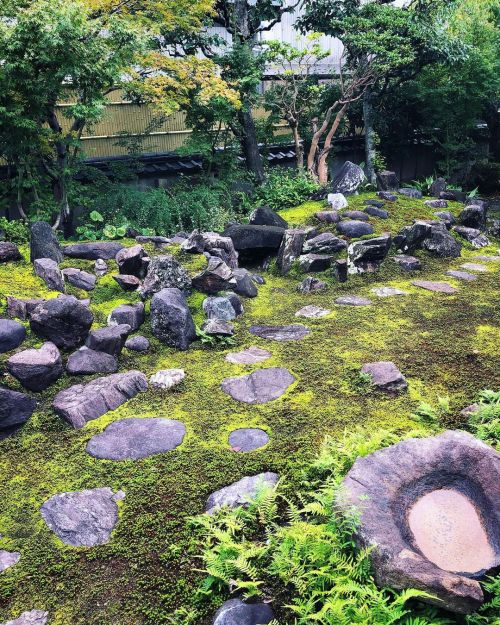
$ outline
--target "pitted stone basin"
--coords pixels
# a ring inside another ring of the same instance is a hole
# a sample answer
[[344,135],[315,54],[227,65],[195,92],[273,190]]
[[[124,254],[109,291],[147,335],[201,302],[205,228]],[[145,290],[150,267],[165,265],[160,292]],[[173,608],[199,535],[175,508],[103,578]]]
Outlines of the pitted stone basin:
[[427,493],[415,502],[408,515],[408,524],[417,545],[424,556],[440,568],[448,571],[475,574],[494,566],[495,556],[482,522],[474,505],[468,498],[456,490],[444,488]]

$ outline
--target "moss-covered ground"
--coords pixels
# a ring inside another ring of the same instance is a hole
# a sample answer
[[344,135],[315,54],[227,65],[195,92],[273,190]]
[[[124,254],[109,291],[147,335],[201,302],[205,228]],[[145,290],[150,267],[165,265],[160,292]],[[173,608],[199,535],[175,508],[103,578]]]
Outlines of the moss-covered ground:
[[[327,291],[306,296],[296,291],[300,276],[279,277],[270,272],[256,299],[245,301],[245,314],[236,321],[235,348],[212,348],[196,343],[186,352],[173,351],[151,337],[148,322],[140,330],[151,339],[152,349],[143,356],[124,350],[119,370],[139,369],[149,376],[158,369],[178,367],[186,370],[186,380],[171,392],[149,390],[78,431],[63,422],[51,409],[51,400],[60,389],[83,380],[65,376],[37,398],[40,403],[32,418],[18,434],[0,442],[0,548],[22,552],[20,563],[0,575],[0,622],[33,608],[49,610],[51,625],[154,625],[207,622],[216,604],[209,601],[193,610],[194,595],[202,574],[197,571],[196,548],[186,519],[203,511],[209,493],[245,476],[270,469],[286,476],[292,485],[305,461],[314,456],[324,435],[336,435],[360,425],[369,429],[388,428],[403,432],[416,426],[412,414],[422,400],[435,405],[438,396],[449,396],[451,408],[448,426],[460,427],[459,410],[473,401],[480,389],[498,387],[500,370],[499,289],[500,263],[487,263],[488,271],[473,282],[459,282],[442,274],[479,254],[497,254],[498,241],[479,252],[464,244],[462,259],[434,259],[423,253],[421,279],[444,279],[460,289],[455,295],[434,294],[412,286],[413,274],[403,273],[392,261],[386,261],[378,273],[352,277],[347,284],[333,283],[327,275],[319,276],[330,284]],[[104,486],[127,492],[120,508],[120,519],[108,545],[91,548],[76,548],[63,545],[44,523],[38,509],[52,494]],[[188,431],[181,448],[138,461],[117,462],[94,459],[84,451],[88,440],[114,420],[135,416],[176,418],[184,422]],[[253,406],[237,403],[219,389],[224,378],[271,366],[285,366],[298,380],[282,398],[267,404]],[[0,266],[0,313],[4,312],[5,296],[51,297],[26,261]],[[392,360],[409,380],[409,392],[394,399],[372,390],[358,373],[363,362]],[[105,324],[107,314],[120,303],[138,299],[122,291],[109,274],[98,281],[91,304],[97,326]],[[283,343],[267,342],[248,333],[252,323],[286,324],[301,322],[313,331],[303,341]],[[432,217],[432,211],[420,201],[401,198],[390,210],[390,220],[371,219],[378,231],[395,231],[415,217]],[[264,449],[245,454],[232,452],[227,444],[230,431],[243,425],[267,429],[272,440]],[[225,362],[225,354],[252,345],[264,346],[273,353],[272,359],[251,368]],[[293,224],[310,224],[321,203],[310,203],[282,213]],[[345,292],[372,298],[373,307],[335,307],[334,299]],[[308,303],[331,309],[330,316],[317,320],[296,319],[295,312]],[[378,298],[369,291],[376,285],[397,286],[409,292],[407,297]],[[176,255],[194,274],[205,262],[202,256],[185,256],[175,249]],[[199,325],[203,295],[193,294],[189,301]],[[91,262],[67,260],[63,266],[93,267]],[[359,208],[368,194],[350,199],[350,208]],[[4,373],[2,383],[19,390],[18,382]],[[24,346],[42,343],[30,335]],[[451,204],[451,211],[457,213],[461,207]],[[0,361],[2,372],[7,354]]]

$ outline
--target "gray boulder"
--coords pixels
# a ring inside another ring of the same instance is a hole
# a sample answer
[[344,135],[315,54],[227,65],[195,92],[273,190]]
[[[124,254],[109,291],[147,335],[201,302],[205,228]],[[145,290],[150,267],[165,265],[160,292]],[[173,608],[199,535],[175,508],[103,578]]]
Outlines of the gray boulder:
[[290,270],[293,264],[299,257],[307,237],[307,231],[304,229],[286,229],[278,252],[277,261],[277,266],[281,275],[286,275]]
[[86,341],[86,346],[90,349],[99,352],[103,352],[118,357],[122,350],[126,340],[132,329],[128,324],[119,324],[98,329],[90,332]]
[[15,349],[21,345],[26,336],[26,330],[21,324],[13,320],[7,319],[0,319],[0,353],[4,353]]
[[288,228],[288,223],[274,211],[268,206],[264,206],[255,209],[251,214],[249,218],[249,224],[254,225],[259,225],[274,226],[285,229]]
[[223,507],[235,508],[248,505],[251,500],[256,496],[261,489],[272,488],[277,484],[279,478],[277,473],[267,472],[256,475],[245,477],[238,481],[211,494],[207,500],[206,511],[210,514]]
[[385,191],[396,191],[399,187],[399,181],[397,176],[395,172],[385,170],[377,173],[377,185],[380,190]]
[[55,412],[69,423],[76,429],[82,428],[88,421],[96,419],[110,411],[114,410],[141,392],[146,390],[148,385],[146,376],[140,372],[133,370],[125,373],[118,373],[96,379],[84,385],[78,384],[59,392],[54,399],[53,404]]
[[444,223],[448,230],[449,229],[456,223],[455,217],[448,211],[438,211],[434,213],[434,215],[439,218],[438,219]]
[[118,369],[118,363],[116,357],[108,353],[96,351],[87,347],[83,347],[69,356],[66,367],[67,371],[70,375],[88,375],[100,373],[115,373]]
[[389,252],[392,240],[390,234],[386,234],[379,237],[355,242],[350,245],[348,249],[348,272],[352,274],[377,271],[381,264],[385,259]]
[[302,252],[306,254],[310,253],[317,254],[334,254],[342,251],[347,248],[347,244],[344,240],[337,237],[328,231],[305,241],[302,248]]
[[367,222],[369,221],[369,217],[365,212],[357,210],[351,210],[349,211],[345,211],[342,215],[342,217],[345,217],[351,220],[355,220]]
[[257,428],[239,428],[239,429],[232,431],[229,436],[229,445],[233,451],[242,452],[249,452],[263,447],[269,443],[269,435],[264,430]]
[[252,334],[268,340],[280,341],[294,341],[303,339],[310,334],[310,330],[307,327],[300,324],[295,324],[293,325],[280,326],[276,325],[255,325],[250,327],[250,333]]
[[230,288],[238,295],[249,298],[254,298],[259,294],[251,273],[248,270],[241,268],[233,270],[233,277],[235,281],[235,285]]
[[415,220],[413,224],[403,228],[394,239],[394,244],[397,249],[402,251],[411,253],[418,249],[425,249],[437,256],[444,257],[456,257],[460,256],[461,250],[461,245],[453,236],[449,234],[445,225],[441,222],[431,221]]
[[429,208],[443,209],[448,207],[448,203],[446,200],[440,199],[435,199],[433,200],[426,200],[424,203],[425,205],[431,207]]
[[213,625],[266,625],[274,619],[274,614],[269,604],[263,603],[255,603],[249,604],[245,603],[240,599],[236,598],[226,601],[216,613],[214,618]]
[[308,294],[312,292],[321,291],[327,289],[328,285],[323,281],[311,276],[307,276],[298,286],[297,289],[300,293],[304,294]]
[[248,225],[236,224],[230,226],[224,231],[224,235],[231,238],[236,250],[250,256],[257,254],[261,256],[270,254],[278,251],[282,241],[285,229],[284,227],[259,225]]
[[115,259],[117,254],[124,246],[116,242],[90,242],[86,243],[78,243],[66,245],[62,248],[64,254],[68,257],[89,260],[94,260],[101,259],[106,260]]
[[340,222],[340,216],[339,212],[335,210],[329,211],[319,211],[314,215],[320,222],[332,224]]
[[441,177],[439,177],[435,180],[434,180],[430,187],[430,195],[434,197],[439,197],[441,193],[446,191],[447,184],[445,179]]
[[7,296],[7,315],[12,318],[18,318],[23,320],[27,320],[38,305],[46,301],[42,299],[20,299],[15,297]]
[[50,290],[65,292],[64,278],[57,262],[48,258],[39,258],[34,261],[34,270],[36,275],[42,279]]
[[62,272],[65,278],[71,285],[75,287],[83,290],[90,291],[94,289],[96,284],[96,275],[85,271],[74,268],[65,268]]
[[332,179],[331,188],[334,193],[341,193],[345,195],[352,194],[356,192],[358,188],[366,179],[363,169],[357,165],[347,160],[341,167],[337,173]]
[[397,190],[400,194],[412,199],[422,199],[423,195],[421,191],[417,189],[413,188],[401,188]]
[[150,343],[148,339],[143,336],[137,335],[132,337],[127,338],[125,344],[125,348],[132,351],[141,352],[147,352],[150,347]]
[[381,390],[392,393],[396,393],[407,389],[408,385],[405,378],[393,362],[387,361],[382,361],[380,362],[368,363],[364,365],[361,370],[363,374],[367,374],[371,377],[372,384]]
[[465,227],[466,226],[456,226],[454,230],[457,234],[467,240],[474,247],[478,249],[484,247],[488,246],[490,242],[487,236],[478,229]]
[[431,229],[430,235],[425,238],[422,244],[422,248],[434,255],[440,257],[444,257],[455,258],[461,256],[461,249],[462,245],[449,233],[443,224],[440,229],[435,225]]
[[27,395],[16,391],[13,391],[0,385],[0,439],[4,438],[20,428],[32,415],[36,407],[36,401]]
[[234,326],[228,322],[223,320],[217,319],[209,319],[202,324],[201,329],[204,333],[210,336],[223,336],[228,337],[234,335]]
[[364,211],[366,214],[371,216],[383,219],[388,219],[389,215],[388,211],[378,207],[370,205],[365,208]]
[[309,253],[299,257],[299,267],[300,271],[304,273],[315,272],[320,272],[325,271],[331,267],[333,260],[332,256],[323,254],[317,254]]
[[228,321],[235,319],[238,315],[231,301],[228,297],[207,297],[203,303],[203,309],[208,319],[216,319]]
[[183,244],[182,247],[183,251],[190,253],[201,253],[206,252],[209,256],[213,256],[219,258],[227,264],[232,269],[238,268],[238,254],[235,249],[231,238],[222,236],[214,232],[199,233],[196,229]]
[[43,391],[63,375],[63,366],[61,356],[57,347],[51,342],[45,342],[40,349],[29,349],[15,354],[8,359],[7,364],[7,368],[10,374],[20,382],[24,388],[37,392]]
[[126,291],[136,291],[140,287],[141,283],[140,279],[135,276],[131,275],[120,274],[112,277],[122,289]]
[[139,302],[135,304],[123,304],[113,309],[108,318],[108,325],[113,326],[125,324],[129,325],[132,331],[136,330],[144,323],[145,317],[145,308],[143,302]]
[[487,210],[486,206],[474,205],[469,205],[462,211],[459,217],[460,224],[469,228],[484,229],[486,224]]
[[116,258],[120,274],[134,276],[142,280],[146,275],[150,261],[149,257],[144,249],[141,245],[136,245],[131,247],[122,249],[117,253]]
[[49,613],[45,611],[39,610],[32,610],[24,612],[17,618],[9,621],[2,625],[47,625]]
[[377,196],[384,200],[386,202],[390,202],[392,203],[397,201],[397,196],[393,193],[389,191],[377,191]]
[[196,328],[185,297],[179,289],[175,288],[168,288],[162,290],[154,295],[151,304],[151,327],[153,335],[159,340],[176,349],[187,350],[191,342],[196,341]]
[[339,233],[350,238],[356,238],[371,234],[375,231],[372,225],[363,221],[355,220],[348,220],[346,221],[342,221],[337,224],[337,229]]
[[333,262],[331,274],[332,278],[338,282],[343,283],[347,281],[348,277],[348,264],[347,260],[343,259],[338,259]]
[[48,258],[59,264],[63,259],[63,253],[60,245],[55,233],[49,223],[42,221],[31,223],[30,230],[30,260],[33,264],[35,260]]
[[21,260],[22,258],[20,251],[14,243],[4,241],[0,241],[0,263],[4,263],[8,262]]
[[163,255],[153,258],[149,265],[146,277],[140,290],[141,296],[144,299],[148,298],[164,289],[176,288],[186,293],[190,291],[191,287],[191,279],[186,271],[172,255]]
[[73,296],[61,296],[57,298],[45,301],[34,310],[30,318],[30,327],[35,335],[53,342],[58,347],[64,349],[72,349],[82,344],[86,338],[93,322],[93,313]]
[[210,257],[207,268],[199,274],[194,277],[192,281],[192,287],[204,293],[213,294],[218,293],[219,291],[231,289],[236,285],[236,280],[233,274],[233,271],[223,260],[216,257]]

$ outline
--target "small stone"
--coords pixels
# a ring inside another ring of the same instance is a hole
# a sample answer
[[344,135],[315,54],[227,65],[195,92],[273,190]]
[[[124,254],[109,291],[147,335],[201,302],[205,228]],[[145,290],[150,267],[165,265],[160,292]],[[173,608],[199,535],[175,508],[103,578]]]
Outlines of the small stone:
[[266,281],[264,277],[258,274],[252,274],[251,277],[254,282],[258,285],[262,285],[266,284]]
[[397,197],[396,195],[388,191],[381,191],[377,192],[378,196],[387,202],[396,202],[398,198]]
[[364,212],[368,215],[379,218],[384,219],[388,219],[390,213],[386,210],[379,208],[375,206],[367,206],[364,210]]
[[272,355],[270,351],[253,346],[240,352],[227,354],[225,360],[234,364],[247,365],[251,365],[268,360]]
[[[456,221],[453,215],[448,211],[439,211],[434,213],[434,215],[439,218],[438,219],[444,223],[447,228],[448,229],[452,227],[456,222]],[[434,200],[437,202],[444,202],[444,200]]]
[[145,317],[145,310],[143,302],[141,302],[134,304],[123,304],[113,309],[108,318],[108,325],[113,326],[126,324],[130,326],[131,331],[135,331],[144,323]]
[[250,333],[268,340],[283,341],[291,341],[300,340],[310,334],[310,330],[306,327],[302,325],[274,326],[269,325],[256,325],[250,327]]
[[62,359],[58,348],[51,342],[45,342],[40,349],[29,349],[15,354],[8,359],[7,364],[7,368],[10,374],[14,377],[27,389],[37,392],[43,391],[63,375],[63,370]]
[[17,261],[22,259],[21,253],[15,244],[10,242],[0,242],[0,263],[4,263],[13,261]]
[[337,223],[337,229],[339,233],[350,238],[356,238],[371,234],[375,231],[372,225],[363,221],[355,220],[349,220]]
[[299,257],[299,268],[303,273],[316,272],[320,272],[325,271],[331,267],[333,260],[332,256],[323,254],[311,254],[306,254]]
[[128,275],[121,274],[113,276],[113,278],[121,288],[125,291],[136,291],[140,287],[141,283],[140,279],[132,275]]
[[493,262],[500,261],[500,256],[489,256],[482,255],[474,257],[474,260],[477,260],[483,262]]
[[401,296],[408,295],[407,291],[402,290],[392,287],[375,287],[370,290],[379,297],[384,297]]
[[415,271],[421,269],[421,261],[417,258],[413,256],[407,255],[397,255],[393,257],[392,256],[392,260],[398,264],[400,268],[404,271]]
[[255,298],[258,294],[258,290],[250,272],[245,269],[242,268],[233,270],[233,278],[236,284],[227,286],[230,288],[237,294],[249,298]]
[[320,222],[332,224],[338,223],[340,220],[340,214],[336,211],[320,211],[315,214],[315,216]]
[[372,384],[376,386],[381,390],[389,392],[399,392],[407,389],[408,385],[406,380],[395,364],[389,361],[380,361],[382,362],[368,363],[361,368],[362,373],[370,375],[372,380]]
[[9,319],[0,319],[0,353],[4,353],[15,349],[21,345],[26,336],[26,329],[19,323]]
[[413,285],[430,291],[444,293],[449,294],[453,294],[459,290],[445,282],[438,282],[417,280],[412,282]]
[[335,304],[345,306],[367,306],[372,305],[372,301],[366,298],[361,297],[353,295],[348,295],[339,297],[335,300]]
[[348,201],[342,193],[331,193],[327,195],[327,203],[331,206],[332,210],[340,210],[344,208],[348,207]]
[[236,400],[248,404],[264,404],[277,399],[283,395],[295,380],[294,376],[286,369],[282,368],[269,368],[267,369],[260,369],[250,374],[240,377],[229,378],[224,380],[221,385],[222,390]]
[[329,315],[331,311],[314,305],[309,305],[304,307],[295,313],[295,317],[316,318],[320,318]]
[[150,377],[150,382],[151,386],[164,390],[168,390],[180,384],[184,380],[185,376],[185,371],[182,369],[169,369],[165,370],[160,370]]
[[34,268],[35,274],[43,280],[48,288],[55,291],[63,292],[65,291],[63,274],[60,269],[58,263],[51,259],[47,258],[42,258],[34,260]]
[[347,211],[342,214],[343,217],[346,217],[352,220],[357,220],[367,222],[369,221],[369,216],[363,211],[351,210],[353,211]]
[[67,362],[67,372],[72,375],[88,375],[100,373],[115,373],[118,369],[118,363],[116,357],[108,353],[93,350],[86,347],[82,347],[77,351],[70,355]]
[[62,271],[65,278],[71,285],[75,287],[83,290],[90,291],[94,289],[96,284],[96,276],[88,272],[74,268],[67,268]]
[[347,260],[343,259],[338,259],[333,262],[331,275],[333,279],[341,283],[347,282],[348,277],[348,264]]
[[327,289],[328,285],[324,282],[314,277],[310,276],[306,278],[298,285],[297,290],[298,291],[303,294],[307,294],[312,292],[321,291]]
[[226,321],[218,319],[209,319],[202,324],[201,329],[205,334],[212,336],[234,336],[234,326]]
[[150,349],[150,344],[149,340],[145,337],[140,335],[138,335],[131,337],[127,338],[125,344],[125,348],[132,351],[141,352],[146,352]]
[[37,610],[32,610],[24,612],[17,618],[13,620],[11,620],[1,625],[47,625],[49,613],[45,611]]
[[240,452],[247,452],[264,447],[269,441],[269,436],[264,430],[256,428],[242,428],[233,431],[229,436],[229,444],[232,450]]
[[0,573],[17,564],[21,558],[21,554],[17,552],[11,552],[4,550],[0,550]]
[[368,207],[371,207],[382,208],[385,206],[385,202],[381,200],[373,199],[366,199],[368,200],[363,200],[363,204],[368,205]]
[[483,229],[486,224],[486,220],[487,210],[486,206],[476,205],[469,205],[462,211],[459,217],[459,220],[462,225],[467,227],[479,229]]
[[472,281],[477,280],[477,276],[473,274],[464,271],[450,270],[446,272],[447,277],[448,276],[454,277],[454,278],[466,281]]
[[94,267],[94,271],[97,276],[101,277],[106,274],[108,270],[108,266],[104,260],[100,258],[95,261]]
[[460,266],[463,268],[470,271],[485,272],[489,271],[488,270],[486,266],[482,264],[472,263],[465,263]]
[[131,327],[127,324],[120,325],[110,326],[91,331],[86,341],[86,345],[89,349],[110,354],[116,357],[118,357],[122,350],[126,340],[131,331]]

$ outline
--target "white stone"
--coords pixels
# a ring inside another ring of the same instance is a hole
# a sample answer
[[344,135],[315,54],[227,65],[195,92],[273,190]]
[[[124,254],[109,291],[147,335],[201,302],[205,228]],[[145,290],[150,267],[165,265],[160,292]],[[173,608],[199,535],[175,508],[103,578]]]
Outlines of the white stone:
[[403,296],[408,294],[406,291],[392,287],[376,287],[371,289],[373,293],[380,297]]
[[319,318],[327,316],[332,311],[313,305],[307,305],[295,313],[295,316],[299,317],[314,318]]
[[161,370],[151,376],[150,380],[150,384],[154,387],[163,389],[167,390],[176,386],[182,382],[185,377],[185,373],[183,369],[168,369],[166,370]]
[[333,208],[331,209],[339,210],[348,207],[348,203],[346,197],[341,193],[330,193],[327,197],[328,204]]

